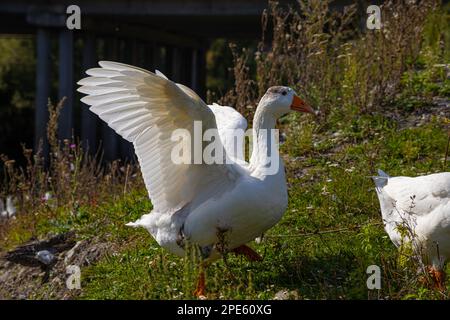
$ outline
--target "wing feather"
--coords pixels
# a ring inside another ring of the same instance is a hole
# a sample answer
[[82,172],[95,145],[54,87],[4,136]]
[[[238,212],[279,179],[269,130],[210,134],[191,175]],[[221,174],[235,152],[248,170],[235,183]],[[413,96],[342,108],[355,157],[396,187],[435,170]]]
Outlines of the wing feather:
[[159,212],[173,213],[191,201],[200,194],[212,196],[234,186],[234,182],[239,174],[232,165],[222,164],[175,164],[170,158],[172,149],[179,142],[170,140],[175,129],[185,129],[193,136],[193,121],[201,121],[204,129],[217,129],[215,113],[189,88],[175,84],[160,73],[155,74],[140,68],[114,62],[100,61],[100,68],[89,69],[86,73],[91,76],[78,82],[81,87],[77,90],[88,95],[82,98],[82,102],[90,105],[90,110],[95,113],[120,135],[133,143],[140,164],[143,177],[155,210]]

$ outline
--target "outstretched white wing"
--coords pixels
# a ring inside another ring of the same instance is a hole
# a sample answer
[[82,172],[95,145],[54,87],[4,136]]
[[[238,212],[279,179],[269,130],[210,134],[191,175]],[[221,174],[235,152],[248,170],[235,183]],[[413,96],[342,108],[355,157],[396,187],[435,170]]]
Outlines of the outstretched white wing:
[[89,109],[95,113],[120,135],[134,144],[146,186],[155,211],[172,213],[189,203],[198,195],[211,197],[233,187],[238,174],[229,164],[177,164],[171,160],[172,149],[180,143],[171,139],[172,133],[177,129],[185,129],[194,137],[194,121],[201,121],[203,130],[217,128],[214,114],[201,99],[191,90],[176,84],[159,74],[155,74],[143,69],[119,63],[102,61],[99,68],[88,69],[87,74],[92,76],[79,81],[79,91],[88,95],[81,100],[92,107]]

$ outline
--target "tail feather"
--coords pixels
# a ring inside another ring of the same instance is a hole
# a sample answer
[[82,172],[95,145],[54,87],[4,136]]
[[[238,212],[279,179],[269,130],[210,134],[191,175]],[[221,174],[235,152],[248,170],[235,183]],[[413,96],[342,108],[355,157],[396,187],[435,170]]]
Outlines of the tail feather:
[[385,172],[380,169],[376,170],[378,171],[378,175],[381,177],[389,178],[390,176]]
[[376,186],[377,190],[378,191],[388,184],[388,180],[390,177],[389,175],[380,169],[378,169],[378,172],[379,176],[373,176],[372,178]]
[[129,222],[124,225],[131,227],[135,227],[136,228],[141,226],[141,224],[137,221],[135,222]]

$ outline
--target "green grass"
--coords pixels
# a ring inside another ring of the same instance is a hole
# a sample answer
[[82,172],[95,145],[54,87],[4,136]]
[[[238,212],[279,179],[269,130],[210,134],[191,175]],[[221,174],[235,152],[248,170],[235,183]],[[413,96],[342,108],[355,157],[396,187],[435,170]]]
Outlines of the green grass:
[[[282,121],[288,138],[281,148],[285,159],[289,191],[289,205],[282,220],[266,234],[262,243],[250,245],[264,257],[263,262],[249,262],[242,257],[227,255],[226,264],[222,259],[214,263],[207,269],[207,297],[211,299],[272,299],[279,290],[289,290],[298,299],[439,299],[443,296],[419,281],[414,262],[395,248],[382,228],[378,202],[371,177],[379,167],[392,175],[418,175],[449,170],[449,166],[443,163],[448,137],[447,119],[436,115],[419,126],[402,126],[390,118],[388,113],[365,115],[349,119],[344,115],[336,113],[325,123],[316,122],[309,116],[305,117],[289,116]],[[1,246],[7,250],[26,241],[33,235],[39,237],[74,230],[80,240],[94,238],[111,246],[109,253],[99,261],[82,269],[82,289],[78,299],[193,299],[199,260],[194,250],[184,258],[177,257],[160,248],[145,229],[126,228],[125,224],[151,211],[152,206],[145,189],[139,184],[126,192],[119,186],[98,204],[70,204],[53,207],[51,201],[34,215],[23,215],[13,222],[6,238],[1,240]],[[382,290],[370,292],[366,286],[366,268],[371,265],[379,265],[382,271]],[[49,288],[42,286],[34,297],[39,298]]]
[[[400,130],[391,120],[378,116],[362,118],[340,137],[341,141],[337,143],[329,132],[314,132],[309,125],[303,126],[312,139],[327,140],[316,146],[320,149],[322,144],[340,146],[339,151],[321,153],[313,147],[302,153],[302,140],[296,138],[304,132],[291,132],[284,148],[290,156],[287,164],[289,188],[289,206],[282,220],[266,234],[262,244],[251,244],[265,259],[259,263],[252,263],[230,254],[226,264],[221,259],[207,269],[208,298],[251,299],[273,298],[276,292],[286,289],[297,292],[297,297],[304,299],[364,299],[378,297],[394,299],[437,298],[439,294],[419,283],[411,261],[404,262],[382,228],[379,206],[370,177],[378,167],[393,175],[426,173],[443,170],[443,159],[447,138],[447,130],[437,117],[424,126]],[[129,229],[124,224],[149,211],[151,207],[144,189],[112,199],[111,203],[103,205],[90,212],[88,208],[81,208],[73,220],[64,220],[68,228],[78,229],[81,236],[101,235],[108,241],[116,242],[121,249],[82,271],[82,299],[192,299],[198,262],[194,253],[185,258],[178,258],[160,248],[144,229]],[[373,264],[379,265],[383,271],[383,284],[380,292],[368,292],[366,268]]]
[[[318,76],[310,79],[311,86],[303,89],[297,74],[290,81],[300,94],[306,92],[315,106],[324,103],[325,118],[318,122],[310,116],[289,115],[280,121],[287,138],[281,149],[285,160],[289,190],[289,205],[281,221],[266,233],[261,244],[250,244],[264,259],[255,263],[229,253],[226,260],[218,260],[207,269],[207,297],[211,299],[272,299],[279,290],[289,290],[292,296],[301,299],[440,299],[449,297],[430,288],[420,281],[415,263],[402,251],[397,250],[383,230],[379,206],[371,177],[379,168],[393,176],[404,175],[414,176],[450,170],[443,160],[446,151],[449,121],[440,116],[439,112],[419,125],[405,123],[411,116],[417,118],[432,105],[434,97],[449,98],[449,81],[444,64],[448,59],[448,14],[436,14],[427,25],[425,46],[416,59],[401,62],[405,70],[398,84],[399,91],[391,100],[377,99],[380,103],[369,107],[363,96],[378,92],[382,98],[389,86],[379,92],[378,80],[385,84],[386,73],[397,71],[398,56],[380,60],[380,72],[373,80],[359,69],[374,58],[366,53],[372,47],[354,46],[352,53],[361,55],[340,63],[346,67],[337,72],[322,60],[306,59],[303,65],[292,66],[289,61],[298,62],[298,56],[289,51],[267,56],[267,62],[286,64],[282,69],[290,71],[307,67],[311,72],[303,74]],[[29,214],[20,216],[7,227],[7,234],[0,233],[0,251],[8,250],[32,237],[45,237],[51,234],[75,230],[79,239],[92,239],[112,245],[109,253],[100,260],[82,269],[82,289],[78,299],[192,299],[195,287],[199,260],[194,249],[181,259],[159,247],[146,230],[129,228],[124,225],[151,211],[152,205],[142,184],[133,182],[127,192],[123,192],[123,182],[107,183],[95,175],[99,193],[83,191],[88,199],[101,199],[99,204],[70,196],[67,204],[40,206]],[[371,265],[378,265],[382,272],[382,290],[368,291],[366,268]],[[265,78],[263,67],[255,76],[262,89],[267,87],[265,80],[271,83],[287,82],[283,79],[272,79],[280,70],[269,68]],[[297,35],[316,44],[314,29],[303,30]],[[252,88],[241,83],[232,102]],[[293,44],[301,54],[305,48],[302,41],[287,42],[286,48]],[[244,73],[235,83],[251,81],[252,76]],[[36,298],[43,296],[40,291],[49,289],[43,285],[36,293]],[[278,39],[283,45],[286,31],[280,27],[282,37]],[[442,51],[441,36],[447,49]],[[422,40],[410,38],[414,44]],[[250,103],[244,99],[242,108]],[[317,23],[305,23],[304,28]]]
[[[413,262],[401,255],[391,242],[382,228],[378,202],[371,178],[378,167],[393,175],[415,175],[447,170],[443,163],[447,139],[447,129],[444,119],[435,117],[420,127],[402,128],[394,121],[383,115],[361,116],[345,126],[338,117],[321,126],[308,118],[288,120],[287,140],[282,147],[286,163],[289,191],[289,206],[282,220],[264,236],[263,243],[250,245],[264,257],[263,262],[249,262],[243,258],[228,254],[226,264],[222,259],[214,263],[207,269],[207,297],[213,299],[272,299],[279,290],[295,292],[292,296],[301,299],[365,299],[369,298],[408,299],[443,298],[440,294],[420,283]],[[107,201],[97,205],[61,206],[36,215],[36,236],[75,230],[80,240],[94,238],[111,244],[111,251],[98,262],[82,269],[82,289],[79,299],[192,299],[195,287],[199,261],[194,251],[184,258],[178,258],[159,247],[146,230],[130,228],[124,225],[151,211],[152,207],[145,188],[137,188],[125,193],[112,193]],[[8,249],[30,237],[30,231],[25,232],[29,216],[22,216],[9,231]],[[383,275],[382,289],[378,292],[368,291],[366,285],[368,265],[380,265]]]
[[[214,263],[207,269],[207,297],[213,299],[272,299],[280,289],[295,292],[292,296],[302,299],[365,299],[369,298],[412,299],[443,298],[440,294],[419,282],[414,263],[400,254],[391,242],[382,228],[378,202],[371,178],[378,167],[393,175],[416,175],[449,170],[443,162],[448,135],[444,119],[436,117],[419,127],[400,128],[396,122],[383,115],[365,115],[344,126],[338,117],[332,118],[325,126],[317,124],[309,116],[293,121],[288,119],[287,141],[281,147],[286,161],[289,190],[289,206],[282,220],[266,234],[262,243],[250,245],[265,258],[262,262],[249,262],[243,258],[228,254],[226,264],[222,259]],[[152,209],[146,190],[141,187],[127,192],[112,193],[106,202],[96,205],[50,207],[36,216],[35,235],[39,236],[75,230],[80,240],[94,238],[111,244],[111,251],[98,262],[82,269],[82,288],[79,299],[192,299],[198,270],[198,258],[194,251],[184,258],[176,257],[158,246],[146,230],[126,227],[125,223],[133,221]],[[27,240],[31,231],[26,230],[28,215],[16,220],[8,235],[5,247],[10,248]],[[374,264],[381,267],[383,283],[380,292],[366,290],[366,267]]]

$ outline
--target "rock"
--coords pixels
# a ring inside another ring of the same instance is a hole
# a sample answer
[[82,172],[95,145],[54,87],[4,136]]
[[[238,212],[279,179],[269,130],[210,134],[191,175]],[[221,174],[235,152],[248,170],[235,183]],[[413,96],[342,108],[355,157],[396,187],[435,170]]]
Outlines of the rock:
[[295,300],[299,298],[298,292],[295,290],[290,291],[287,289],[282,289],[275,294],[274,300]]
[[39,261],[45,265],[49,266],[50,265],[55,261],[55,257],[50,251],[46,250],[41,250],[36,253],[36,257]]

